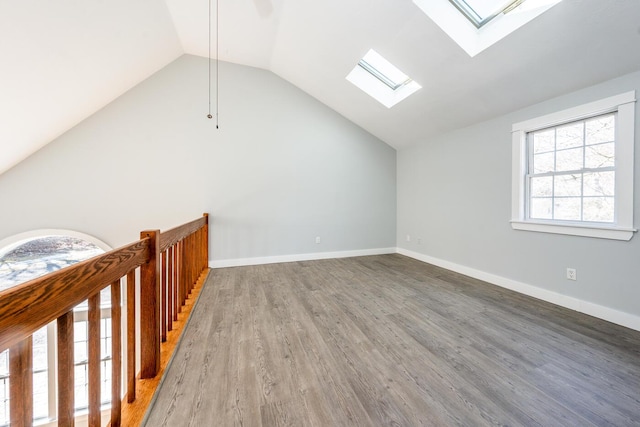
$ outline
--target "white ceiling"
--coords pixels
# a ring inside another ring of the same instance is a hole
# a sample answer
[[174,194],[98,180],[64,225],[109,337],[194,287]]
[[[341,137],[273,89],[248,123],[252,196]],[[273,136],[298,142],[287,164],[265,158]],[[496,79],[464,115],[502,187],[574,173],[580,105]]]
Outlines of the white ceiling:
[[[462,127],[613,77],[640,70],[640,0],[566,0],[472,59],[409,0],[219,0],[220,59],[270,70],[398,149],[450,130]],[[0,174],[183,53],[208,56],[208,0],[19,0],[0,0]],[[388,110],[344,79],[368,49],[373,48],[423,86],[420,91]],[[212,0],[214,44],[216,0]]]

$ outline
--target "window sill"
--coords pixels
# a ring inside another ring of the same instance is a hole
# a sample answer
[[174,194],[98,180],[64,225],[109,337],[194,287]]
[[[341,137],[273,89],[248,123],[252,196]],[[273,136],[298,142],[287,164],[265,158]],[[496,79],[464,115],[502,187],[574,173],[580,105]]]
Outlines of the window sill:
[[637,230],[632,228],[587,226],[583,225],[565,224],[560,225],[547,223],[526,221],[520,221],[512,220],[511,225],[513,229],[518,230],[531,231],[558,234],[570,235],[597,238],[617,240],[629,241]]

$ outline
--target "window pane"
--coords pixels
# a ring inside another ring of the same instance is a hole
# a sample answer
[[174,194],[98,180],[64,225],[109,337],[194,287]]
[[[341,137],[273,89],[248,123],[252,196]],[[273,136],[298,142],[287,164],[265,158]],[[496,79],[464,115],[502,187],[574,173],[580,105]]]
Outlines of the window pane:
[[584,214],[583,212],[584,221],[607,222],[614,222],[614,197],[585,197],[584,200]]
[[555,129],[550,130],[535,132],[533,135],[533,150],[534,154],[546,152],[550,152],[555,150]]
[[613,142],[615,139],[615,115],[606,115],[608,116],[603,116],[586,121],[585,130],[586,130],[585,141],[586,144],[596,144],[606,142]]
[[88,345],[87,328],[88,322],[84,321],[75,321],[74,324],[74,360],[76,364],[84,362],[88,359]]
[[111,335],[112,337],[111,330],[111,319],[101,319],[101,358],[111,357],[112,344]]
[[576,197],[577,198],[555,198],[554,209],[554,219],[567,220],[581,220],[581,199]]
[[530,218],[539,219],[552,219],[552,198],[532,198],[530,205]]
[[105,361],[101,362],[101,404],[107,404],[111,402],[111,381],[112,363],[110,359]]
[[580,148],[565,150],[556,152],[556,171],[566,171],[579,170],[583,168],[583,149],[581,146]]
[[583,132],[584,126],[583,122],[579,122],[572,124],[563,126],[556,128],[556,149],[559,150],[576,147],[579,147],[583,145],[583,139],[584,141]]
[[87,365],[83,364],[75,367],[75,410],[86,408],[88,405],[88,390]]
[[586,147],[585,156],[585,168],[592,168],[615,167],[615,143],[605,143]]
[[107,287],[101,290],[100,295],[100,307],[108,307],[110,306],[111,294],[110,286]]
[[571,175],[561,175],[555,176],[554,185],[554,194],[556,197],[561,196],[580,196],[582,192],[582,174],[573,174]]
[[33,414],[35,419],[46,418],[49,416],[48,409],[49,409],[48,402],[48,375],[46,371],[44,372],[34,373],[33,378]]
[[544,177],[532,177],[530,181],[530,193],[532,197],[551,197],[553,194],[552,190],[553,188],[553,177],[549,176]]
[[544,173],[553,171],[555,167],[554,162],[554,153],[552,152],[550,153],[534,155],[533,163],[534,163],[533,173],[537,174],[540,173]]
[[615,172],[612,171],[608,172],[584,173],[584,196],[615,196]]
[[9,370],[8,363],[8,349],[0,353],[0,425],[7,425],[9,422],[9,379],[7,375]]
[[46,326],[37,331],[33,335],[33,370],[35,371],[46,370],[48,366],[47,353],[47,334]]
[[82,342],[78,342],[74,343],[74,359],[76,363],[81,362],[88,360],[87,343],[86,341],[80,341]]
[[85,321],[78,321],[74,322],[74,340],[75,342],[86,341],[87,339],[87,322]]
[[8,375],[9,371],[8,370],[8,350],[6,350],[0,353],[0,376],[4,376]]
[[10,420],[9,419],[9,378],[2,378],[0,381],[0,425],[8,425]]

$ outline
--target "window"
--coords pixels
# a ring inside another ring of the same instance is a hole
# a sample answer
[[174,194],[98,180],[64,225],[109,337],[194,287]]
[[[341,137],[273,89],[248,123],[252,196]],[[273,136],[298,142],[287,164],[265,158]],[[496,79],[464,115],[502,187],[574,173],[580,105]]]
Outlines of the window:
[[562,0],[416,0],[412,1],[470,56],[474,56],[491,46],[559,3]]
[[359,61],[358,66],[359,66],[386,85],[392,90],[394,91],[411,82],[411,79],[371,49],[364,58]]
[[[12,237],[0,242],[0,291],[105,252],[109,247],[95,238],[79,233],[63,230],[40,230]],[[55,323],[52,323],[33,334],[33,399],[34,421],[40,424],[56,418],[56,386],[55,369],[49,369],[56,364],[55,335]],[[75,408],[77,413],[81,413],[87,409],[87,338],[86,334],[88,305],[84,303],[74,308],[75,386]],[[111,358],[111,350],[110,295],[108,287],[101,294],[101,355],[103,396],[111,396],[103,392],[106,387],[110,392]],[[8,350],[0,353],[0,427],[8,426],[10,418],[9,407],[9,383]]]
[[375,51],[372,48],[358,63],[346,78],[352,83],[381,103],[388,108],[390,108],[422,87]]
[[635,90],[624,94],[513,125],[513,188],[512,225],[514,229],[624,240],[630,240],[633,234],[633,163],[635,104]]
[[508,13],[508,11],[512,10],[525,0],[449,0],[458,10],[478,28],[481,27],[490,21],[500,13]]

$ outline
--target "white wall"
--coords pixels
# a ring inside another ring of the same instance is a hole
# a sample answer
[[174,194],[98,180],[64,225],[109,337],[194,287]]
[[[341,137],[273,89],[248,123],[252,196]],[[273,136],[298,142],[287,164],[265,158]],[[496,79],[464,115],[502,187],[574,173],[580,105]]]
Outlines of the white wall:
[[[634,89],[640,93],[640,72],[628,75],[482,123],[435,138],[398,153],[398,246],[408,254],[440,264],[580,310],[634,327],[640,328],[640,280],[640,236],[635,235],[629,242],[539,233],[513,230],[510,225],[511,207],[511,127],[514,123]],[[635,226],[640,228],[640,149],[638,143],[640,115],[636,123],[635,179]],[[565,279],[566,267],[577,268],[578,281],[572,282]],[[406,241],[406,234],[412,235],[411,243]]]
[[[227,63],[220,63],[220,130],[216,130],[214,120],[207,120],[207,59],[184,55],[0,177],[0,239],[28,230],[50,228],[77,230],[94,236],[115,247],[135,240],[143,228],[165,229],[209,212],[212,216],[211,258],[217,261],[234,259],[395,247],[396,201],[396,151],[271,72]],[[315,236],[321,236],[321,244],[315,244]]]

